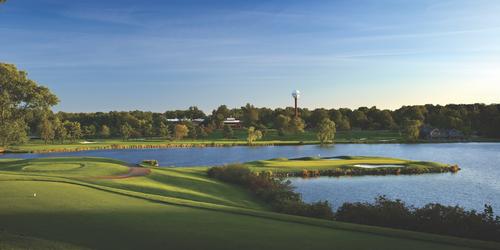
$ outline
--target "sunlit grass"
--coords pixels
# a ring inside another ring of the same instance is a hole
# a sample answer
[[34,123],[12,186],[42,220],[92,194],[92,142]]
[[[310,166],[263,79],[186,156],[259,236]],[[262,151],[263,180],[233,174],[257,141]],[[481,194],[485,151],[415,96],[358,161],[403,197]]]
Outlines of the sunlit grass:
[[5,161],[0,162],[0,228],[7,230],[0,234],[0,247],[11,248],[18,246],[40,247],[49,246],[53,249],[71,249],[74,245],[92,248],[109,249],[147,249],[156,248],[167,249],[316,249],[336,247],[343,249],[383,248],[388,249],[461,249],[456,244],[475,246],[497,246],[488,243],[389,229],[341,223],[273,213],[244,189],[208,178],[204,167],[167,169],[153,168],[150,175],[125,179],[96,179],[91,176],[122,174],[127,171],[127,166],[115,160],[100,158],[46,158],[42,159]]

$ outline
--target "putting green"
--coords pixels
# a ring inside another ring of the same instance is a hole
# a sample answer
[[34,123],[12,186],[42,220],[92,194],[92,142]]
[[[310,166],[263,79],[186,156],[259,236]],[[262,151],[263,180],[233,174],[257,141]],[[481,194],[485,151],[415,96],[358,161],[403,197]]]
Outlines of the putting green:
[[[354,157],[346,156],[337,158],[323,158],[307,157],[295,159],[277,158],[278,159],[263,160],[245,163],[244,165],[256,172],[267,171],[276,174],[284,174],[288,176],[296,176],[305,171],[316,171],[322,175],[334,174],[343,175],[387,174],[401,174],[434,173],[451,172],[453,167],[447,164],[433,162],[413,161],[401,159],[380,157],[366,157],[360,156]],[[400,172],[394,172],[397,168]],[[380,172],[373,172],[375,170]]]
[[42,163],[44,164],[30,165],[26,166],[21,169],[24,171],[32,172],[49,171],[64,171],[73,170],[85,167],[85,164],[79,163]]

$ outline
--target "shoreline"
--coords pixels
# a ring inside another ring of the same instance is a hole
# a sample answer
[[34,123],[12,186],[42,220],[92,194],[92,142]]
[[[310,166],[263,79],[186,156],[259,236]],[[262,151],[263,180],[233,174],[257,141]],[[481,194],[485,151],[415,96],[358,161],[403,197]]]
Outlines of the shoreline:
[[457,165],[450,165],[442,166],[438,168],[429,168],[422,170],[401,165],[403,166],[396,168],[383,168],[367,169],[350,167],[341,169],[314,170],[290,171],[285,171],[273,173],[272,174],[273,177],[284,178],[293,178],[293,177],[306,179],[310,178],[327,177],[335,177],[376,176],[399,175],[416,175],[427,174],[450,173],[454,174],[459,172],[462,169]]
[[[354,176],[372,176],[395,175],[413,175],[443,173],[457,173],[462,169],[456,164],[446,164],[435,162],[406,160],[397,158],[383,157],[353,156],[338,156],[334,157],[322,157],[318,158],[312,157],[306,157],[291,159],[281,158],[248,162],[241,165],[247,167],[253,172],[279,178],[288,178],[293,177],[306,178],[329,177]],[[368,168],[360,167],[357,165],[363,165],[372,166]]]
[[[262,141],[250,145],[246,142],[222,142],[176,143],[150,144],[134,144],[128,145],[112,144],[96,146],[88,146],[64,147],[51,149],[29,150],[18,149],[12,148],[0,149],[0,154],[42,154],[72,152],[86,151],[109,150],[143,149],[156,149],[179,148],[194,148],[217,147],[243,147],[241,146],[252,147],[279,146],[292,146],[315,145],[320,145],[320,142],[308,141],[304,142],[290,141],[271,142]],[[340,141],[333,144],[327,144],[324,146],[329,146],[337,144],[430,144],[453,143],[496,143],[500,142],[500,139],[481,139],[479,140],[431,140],[433,141],[425,140],[414,142],[407,142],[399,140],[381,141],[366,140],[360,141]]]

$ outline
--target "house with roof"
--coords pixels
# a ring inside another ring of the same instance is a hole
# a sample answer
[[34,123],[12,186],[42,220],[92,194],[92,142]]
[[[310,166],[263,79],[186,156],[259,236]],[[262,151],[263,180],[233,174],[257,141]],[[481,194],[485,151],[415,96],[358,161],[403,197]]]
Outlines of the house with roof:
[[421,138],[429,140],[457,140],[464,139],[465,137],[463,132],[459,130],[455,129],[443,129],[433,128],[427,125],[421,128],[420,135]]
[[226,118],[223,122],[224,125],[227,125],[233,128],[241,128],[242,126],[242,124],[240,120],[235,118]]

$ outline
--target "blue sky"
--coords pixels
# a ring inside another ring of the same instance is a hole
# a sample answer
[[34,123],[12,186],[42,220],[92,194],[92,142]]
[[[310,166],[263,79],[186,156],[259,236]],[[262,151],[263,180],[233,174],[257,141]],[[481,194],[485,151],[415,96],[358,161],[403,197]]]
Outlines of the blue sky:
[[324,107],[328,108],[370,106],[393,109],[405,104],[488,103],[499,103],[500,96],[500,1],[459,1],[411,1],[407,0],[335,1],[128,1],[8,0],[6,4],[0,6],[0,61],[12,63],[27,71],[32,79],[51,88],[62,100],[55,110],[74,111],[145,110],[158,111],[196,106],[208,111],[221,104],[237,107],[249,102],[258,106],[281,107],[293,104],[289,92],[298,88],[303,94],[299,104],[308,108]]

